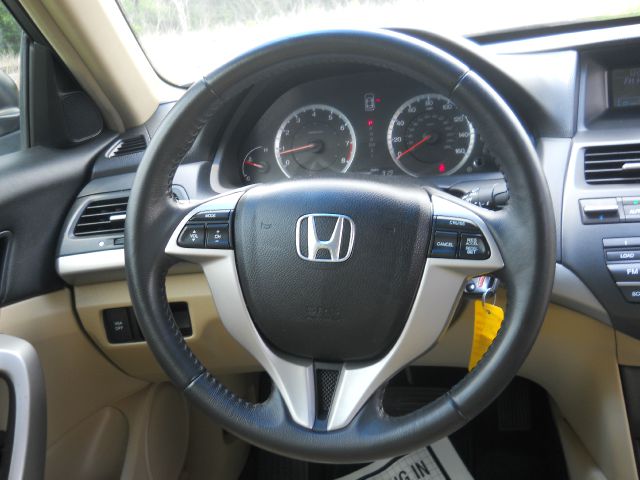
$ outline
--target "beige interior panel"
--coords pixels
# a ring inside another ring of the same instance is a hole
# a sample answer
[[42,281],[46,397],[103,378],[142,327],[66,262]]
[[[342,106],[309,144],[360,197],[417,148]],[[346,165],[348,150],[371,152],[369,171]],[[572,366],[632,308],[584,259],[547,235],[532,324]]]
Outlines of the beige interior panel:
[[142,124],[151,116],[160,103],[178,99],[185,90],[172,87],[159,78],[149,63],[114,0],[22,0],[22,4],[38,28],[89,95],[94,99],[101,110],[109,127],[117,131]]
[[129,422],[130,431],[124,466],[119,479],[124,480],[174,480],[178,478],[183,468],[188,445],[189,425],[189,409],[184,395],[169,383],[152,384],[142,392],[120,402],[117,406],[126,416]]
[[616,331],[617,351],[619,365],[632,366],[640,366],[640,341],[623,333]]
[[86,419],[62,437],[47,450],[45,478],[51,480],[75,478],[80,479],[107,480],[119,478],[124,461],[128,440],[128,422],[124,415],[118,410],[112,407],[106,407]]
[[[536,343],[520,374],[536,382],[548,391],[564,420],[581,441],[589,455],[608,478],[637,479],[637,475],[619,374],[616,352],[616,334],[611,327],[574,311],[552,304]],[[187,341],[207,366],[218,373],[229,373],[255,370],[257,366],[253,360],[226,332],[220,323],[205,279],[202,273],[169,277],[167,284],[170,300],[189,302],[195,334]],[[164,378],[162,373],[144,344],[108,345],[99,313],[106,307],[130,305],[128,291],[123,281],[104,285],[76,287],[77,306],[84,325],[96,342],[123,370],[146,379]],[[472,304],[468,303],[437,347],[416,362],[422,365],[457,366],[466,367],[471,343],[473,316]],[[630,352],[635,344],[628,341]]]
[[[257,370],[257,364],[251,355],[238,345],[222,325],[212,299],[209,287],[203,273],[168,276],[166,284],[169,301],[188,302],[193,334],[185,340],[201,361],[211,370],[216,373],[239,373]],[[123,370],[133,376],[151,381],[165,381],[167,378],[145,343],[110,344],[107,339],[101,313],[104,309],[131,305],[127,283],[122,281],[108,283],[75,287],[75,294],[77,310],[85,329],[98,346]]]
[[562,416],[554,402],[551,402],[552,413],[557,427],[565,458],[569,477],[572,480],[606,480],[606,478],[571,427]]
[[126,375],[105,358],[82,331],[73,313],[70,291],[62,290],[4,307],[0,311],[0,332],[22,338],[30,342],[37,350],[45,377],[47,400],[47,443],[50,447],[67,432],[83,420],[101,409],[129,396],[145,387],[148,383]]
[[[573,430],[603,473],[610,479],[638,479],[616,356],[615,332],[611,327],[571,310],[551,304],[539,337],[520,374],[544,387],[558,407],[562,417]],[[471,343],[473,323],[473,310],[470,302],[459,317],[432,352],[419,359],[417,364],[466,367]]]
[[[185,465],[185,471],[188,475],[188,480],[236,480],[244,467],[250,449],[250,445],[224,430],[198,408],[192,407],[191,412],[189,448]],[[241,397],[253,401],[257,398],[256,385],[257,387],[257,375],[238,375],[230,376],[222,375],[219,379],[225,386]]]

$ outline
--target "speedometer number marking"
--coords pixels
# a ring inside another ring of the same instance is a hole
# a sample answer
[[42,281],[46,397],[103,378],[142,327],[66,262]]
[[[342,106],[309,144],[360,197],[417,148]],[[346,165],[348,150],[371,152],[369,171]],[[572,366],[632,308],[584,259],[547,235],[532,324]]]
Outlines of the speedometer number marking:
[[453,173],[462,167],[468,159],[475,143],[475,131],[468,119],[449,99],[441,95],[432,93],[415,96],[400,106],[391,119],[387,134],[387,142],[390,155],[397,166],[407,174],[418,177],[423,176]]

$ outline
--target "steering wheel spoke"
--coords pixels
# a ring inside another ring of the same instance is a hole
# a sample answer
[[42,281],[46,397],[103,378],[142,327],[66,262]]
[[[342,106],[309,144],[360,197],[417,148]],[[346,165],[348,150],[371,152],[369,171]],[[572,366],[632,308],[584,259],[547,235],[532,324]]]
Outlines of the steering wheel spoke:
[[[235,255],[232,246],[233,239],[230,227],[234,210],[244,190],[241,190],[212,198],[189,211],[175,229],[166,247],[166,254],[176,258],[201,265],[210,287],[221,321],[230,334],[246,349],[250,352],[269,374],[279,391],[295,422],[310,429],[314,425],[316,399],[313,366],[313,362],[274,353],[262,338],[253,323],[244,300],[236,267]],[[215,244],[216,238],[211,238],[222,230],[227,234],[228,243]]]
[[[372,364],[347,363],[341,372],[328,421],[328,430],[338,429],[347,425],[373,393],[395,374],[434,346],[445,331],[457,307],[465,282],[469,277],[494,272],[504,266],[500,252],[484,219],[473,209],[447,195],[441,195],[435,192],[432,197],[434,224],[430,254],[427,260],[416,298],[403,331],[395,344],[383,358]],[[462,245],[468,239],[474,240]],[[468,252],[460,251],[468,247]]]

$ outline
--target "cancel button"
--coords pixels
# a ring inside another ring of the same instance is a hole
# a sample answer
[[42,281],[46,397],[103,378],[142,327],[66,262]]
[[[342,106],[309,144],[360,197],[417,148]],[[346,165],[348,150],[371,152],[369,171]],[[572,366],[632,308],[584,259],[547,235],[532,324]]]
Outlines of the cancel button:
[[454,232],[436,231],[434,235],[434,240],[431,252],[432,257],[445,258],[455,258],[458,244],[458,234]]

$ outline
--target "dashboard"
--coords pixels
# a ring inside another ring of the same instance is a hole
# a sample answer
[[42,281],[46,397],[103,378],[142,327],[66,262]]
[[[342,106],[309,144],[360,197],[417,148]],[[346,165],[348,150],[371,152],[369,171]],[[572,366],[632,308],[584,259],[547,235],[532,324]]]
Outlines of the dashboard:
[[454,174],[497,171],[495,162],[485,147],[476,125],[450,99],[428,87],[396,73],[375,71],[330,77],[300,84],[284,93],[270,105],[241,141],[237,157],[229,156],[223,161],[234,163],[243,185],[314,176],[340,175],[349,173],[377,176],[396,176],[421,178]]
[[[414,183],[442,190],[485,208],[502,209],[511,193],[483,134],[487,126],[469,116],[439,91],[399,73],[337,63],[332,69],[315,67],[269,79],[238,96],[204,126],[174,177],[173,194],[180,202],[196,202],[249,184],[284,181],[312,176],[371,176],[377,181]],[[640,27],[630,40],[628,30],[611,31],[612,40],[587,42],[578,34],[557,35],[547,38],[527,38],[482,46],[482,54],[469,66],[483,75],[503,96],[530,134],[547,178],[555,212],[557,265],[553,301],[587,314],[633,337],[640,338],[640,262],[640,189],[640,163],[640,64],[636,53],[640,43]],[[86,284],[124,278],[122,247],[127,198],[145,148],[173,104],[166,103],[147,124],[119,135],[95,162],[89,183],[81,190],[67,218],[58,248],[58,273],[71,284]],[[418,37],[430,40],[426,32],[411,32]],[[455,43],[445,44],[455,54]]]

